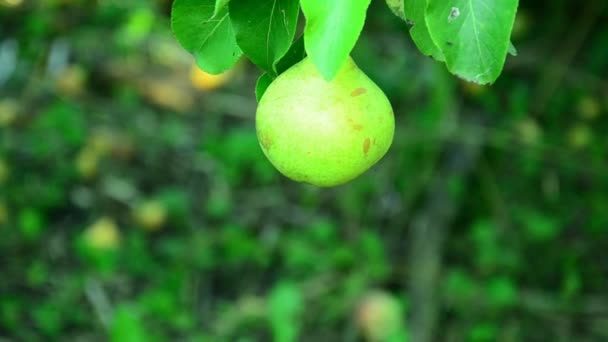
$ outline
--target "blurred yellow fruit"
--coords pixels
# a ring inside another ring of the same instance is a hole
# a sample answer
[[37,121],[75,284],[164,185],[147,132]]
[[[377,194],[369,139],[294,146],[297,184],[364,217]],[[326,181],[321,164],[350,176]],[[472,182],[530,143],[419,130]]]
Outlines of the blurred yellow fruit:
[[516,124],[516,129],[519,138],[522,143],[530,145],[537,144],[542,134],[542,131],[537,122],[533,118],[529,118],[525,118]]
[[598,117],[601,111],[600,104],[594,97],[589,96],[585,96],[580,99],[577,105],[577,109],[578,113],[583,119],[590,120],[594,119]]
[[202,70],[195,64],[193,64],[191,70],[190,78],[192,83],[194,87],[200,90],[207,91],[211,91],[220,88],[228,82],[234,77],[235,73],[235,67],[221,74],[216,75],[208,73]]
[[375,291],[366,295],[360,303],[357,310],[357,323],[366,338],[367,341],[379,342],[389,340],[398,331],[403,328],[402,326],[405,319],[402,315],[402,311],[399,304],[395,298],[387,293],[379,291]]
[[77,65],[73,65],[66,68],[56,76],[55,85],[57,89],[61,94],[69,96],[75,96],[80,94],[83,92],[86,81],[86,74],[85,69],[81,66]]
[[167,211],[164,205],[158,201],[152,200],[143,203],[136,207],[133,213],[133,217],[137,224],[146,229],[152,231],[159,230],[163,226],[166,221],[167,215]]
[[17,116],[19,106],[17,101],[13,99],[5,99],[0,101],[0,127],[4,127],[8,126],[13,123]]
[[120,243],[120,233],[116,224],[112,218],[108,217],[102,217],[95,222],[85,230],[84,237],[88,246],[95,249],[104,250],[109,250],[116,249]]
[[9,168],[6,162],[2,159],[0,159],[0,185],[2,184],[8,179],[9,175]]
[[99,161],[99,155],[93,148],[89,147],[84,147],[77,156],[76,161],[76,168],[81,177],[85,179],[90,179],[94,177],[97,173]]
[[192,108],[194,104],[194,97],[192,93],[185,85],[180,83],[176,80],[166,79],[154,79],[150,78],[140,82],[140,90],[146,98],[155,104],[179,112],[185,112]]
[[568,135],[568,140],[570,145],[575,148],[582,148],[586,146],[590,143],[592,137],[592,133],[588,125],[584,124],[578,124],[569,130]]
[[4,201],[0,200],[0,226],[1,226],[6,223],[7,223],[8,219],[8,209]]

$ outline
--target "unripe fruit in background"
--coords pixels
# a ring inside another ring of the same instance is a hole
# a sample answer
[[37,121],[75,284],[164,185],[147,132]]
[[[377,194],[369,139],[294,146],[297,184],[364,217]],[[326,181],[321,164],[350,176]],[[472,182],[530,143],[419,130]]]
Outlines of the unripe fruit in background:
[[114,220],[109,217],[102,217],[95,222],[85,230],[84,235],[85,243],[91,248],[98,250],[112,250],[117,248],[120,243],[120,232]]
[[154,231],[161,229],[164,224],[165,224],[167,216],[167,210],[163,203],[154,200],[150,200],[141,204],[135,208],[133,212],[133,216],[137,224],[143,228],[147,230]]
[[388,293],[381,291],[374,291],[367,294],[360,302],[357,308],[356,316],[357,324],[367,341],[373,342],[388,341],[406,341],[407,339],[404,328],[405,317],[402,307],[395,297]]
[[380,88],[362,72],[351,58],[346,61],[332,81],[326,81],[318,71],[309,58],[305,58],[275,79],[267,89],[260,101],[256,115],[256,129],[259,142],[265,154],[273,165],[284,175],[294,180],[320,186],[334,186],[348,182],[366,171],[384,156],[392,143],[394,132],[394,120],[393,111],[389,101]]

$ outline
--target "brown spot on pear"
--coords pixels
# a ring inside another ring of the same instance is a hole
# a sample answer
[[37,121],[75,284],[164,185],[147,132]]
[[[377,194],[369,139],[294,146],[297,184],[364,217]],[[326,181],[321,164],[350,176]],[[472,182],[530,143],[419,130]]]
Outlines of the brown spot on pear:
[[363,151],[365,156],[367,156],[368,153],[370,148],[370,139],[368,138],[366,138],[363,144]]
[[368,91],[364,88],[358,88],[351,92],[351,96],[354,97],[361,95],[366,93]]
[[362,125],[355,122],[354,122],[352,118],[348,117],[347,120],[349,124],[352,128],[353,129],[357,131],[361,131],[363,128],[363,126]]
[[260,142],[264,149],[268,150],[271,148],[272,144],[272,139],[267,135],[262,135],[260,139]]

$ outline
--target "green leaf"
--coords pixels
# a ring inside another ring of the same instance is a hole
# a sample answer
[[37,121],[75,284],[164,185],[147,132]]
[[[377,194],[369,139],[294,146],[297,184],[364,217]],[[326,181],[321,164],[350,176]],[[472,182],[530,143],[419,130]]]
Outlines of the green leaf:
[[426,23],[425,16],[428,0],[407,0],[404,9],[405,14],[412,25],[410,32],[412,39],[423,55],[430,56],[439,61],[444,61],[444,55],[434,42],[431,37]]
[[304,39],[302,35],[293,43],[283,58],[280,59],[276,65],[276,70],[277,74],[281,74],[295,64],[301,61],[306,56],[306,52],[304,46]]
[[171,19],[172,29],[179,43],[188,51],[194,55],[198,66],[209,73],[216,74],[224,72],[232,67],[240,57],[242,53],[236,42],[229,16],[226,7],[214,16],[215,6],[215,0],[176,0],[173,4]]
[[405,21],[407,18],[405,14],[404,8],[404,0],[386,0],[387,5],[392,12],[398,17]]
[[337,0],[331,1],[301,0],[301,6],[307,21],[304,35],[306,52],[326,80],[332,79],[349,56],[362,30],[365,20],[366,12],[371,0]]
[[236,35],[237,42],[243,51],[253,63],[272,75],[276,75],[275,64],[286,54],[294,39],[299,10],[298,0],[262,0],[258,1],[242,0],[232,0],[229,5],[231,18]]
[[259,102],[268,87],[272,82],[273,80],[272,76],[267,73],[264,73],[258,78],[255,89],[255,93],[257,101]]
[[217,16],[221,11],[227,5],[230,0],[217,0],[215,1],[214,16]]
[[434,42],[444,54],[447,66],[450,71],[468,81],[475,82],[481,84],[493,83],[501,73],[509,50],[510,37],[519,0],[455,0],[451,1],[439,0],[428,0],[426,20],[430,34]]

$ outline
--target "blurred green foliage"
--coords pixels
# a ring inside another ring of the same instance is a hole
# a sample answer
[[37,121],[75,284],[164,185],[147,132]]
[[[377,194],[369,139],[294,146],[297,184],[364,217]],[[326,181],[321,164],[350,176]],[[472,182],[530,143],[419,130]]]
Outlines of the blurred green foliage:
[[397,129],[394,145],[385,159],[370,172],[349,184],[330,190],[294,183],[280,176],[263,156],[256,140],[253,117],[255,110],[254,84],[259,72],[243,61],[223,85],[201,89],[208,76],[195,73],[191,60],[170,35],[168,19],[170,1],[16,1],[0,0],[0,340],[218,341],[407,341],[418,327],[407,324],[420,314],[408,286],[424,273],[424,261],[410,254],[412,221],[425,211],[429,185],[442,176],[444,160],[465,160],[447,148],[481,132],[482,148],[465,177],[450,179],[447,200],[457,210],[441,230],[441,269],[433,291],[438,320],[433,332],[436,340],[475,341],[599,341],[608,339],[608,159],[608,83],[608,11],[603,0],[522,3],[513,37],[520,57],[510,59],[502,77],[491,88],[464,83],[446,74],[442,67],[418,54],[406,34],[407,27],[378,2],[371,7],[365,31],[353,55],[360,65],[387,93],[396,109]]

